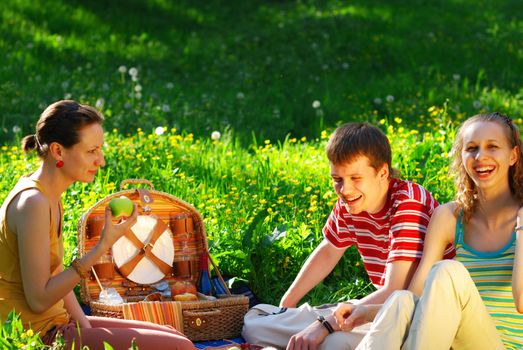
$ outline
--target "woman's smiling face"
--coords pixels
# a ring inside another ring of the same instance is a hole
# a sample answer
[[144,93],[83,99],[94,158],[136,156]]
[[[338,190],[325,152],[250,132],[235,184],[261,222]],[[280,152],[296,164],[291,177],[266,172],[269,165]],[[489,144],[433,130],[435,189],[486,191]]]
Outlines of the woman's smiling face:
[[486,188],[506,182],[508,186],[508,177],[509,169],[517,160],[517,147],[512,148],[510,144],[504,128],[496,122],[476,121],[467,127],[463,134],[463,146],[461,154],[464,166],[468,175],[478,188]]

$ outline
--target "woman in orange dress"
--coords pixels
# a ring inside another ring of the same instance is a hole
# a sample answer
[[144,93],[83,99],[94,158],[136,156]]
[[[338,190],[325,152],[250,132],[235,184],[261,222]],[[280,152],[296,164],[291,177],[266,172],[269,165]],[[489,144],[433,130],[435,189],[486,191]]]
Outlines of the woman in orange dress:
[[0,319],[5,319],[12,309],[19,313],[25,326],[39,332],[45,343],[52,343],[59,332],[63,335],[68,348],[87,346],[92,350],[104,348],[103,341],[109,343],[116,349],[128,349],[133,339],[140,349],[194,349],[193,343],[173,328],[145,322],[86,316],[83,312],[73,292],[74,288],[99,258],[136,222],[138,209],[126,220],[117,224],[113,224],[111,211],[107,208],[105,213],[106,223],[99,242],[93,249],[80,259],[75,259],[69,268],[63,268],[62,213],[61,196],[75,181],[88,183],[93,181],[100,167],[105,165],[103,151],[104,137],[102,116],[95,108],[70,100],[63,100],[51,104],[41,115],[36,126],[36,133],[25,137],[22,141],[24,152],[36,151],[42,162],[35,172],[22,177],[6,198],[0,210]]

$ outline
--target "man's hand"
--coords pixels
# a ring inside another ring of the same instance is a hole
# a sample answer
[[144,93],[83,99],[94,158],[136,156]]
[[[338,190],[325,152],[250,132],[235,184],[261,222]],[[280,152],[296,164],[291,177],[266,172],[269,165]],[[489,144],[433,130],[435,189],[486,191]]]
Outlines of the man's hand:
[[373,321],[376,314],[379,309],[380,305],[356,305],[348,303],[340,303],[333,312],[337,324],[341,329],[343,331],[350,331],[354,328],[369,322]]
[[286,350],[316,350],[319,346],[329,334],[326,328],[319,322],[315,321],[310,325],[306,328],[300,332],[292,336],[287,346]]

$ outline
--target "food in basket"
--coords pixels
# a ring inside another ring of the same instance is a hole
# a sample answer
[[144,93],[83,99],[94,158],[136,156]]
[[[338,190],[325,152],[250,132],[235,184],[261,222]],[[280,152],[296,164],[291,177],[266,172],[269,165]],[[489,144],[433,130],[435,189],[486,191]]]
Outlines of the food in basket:
[[163,301],[164,299],[161,293],[159,292],[153,292],[155,293],[148,294],[144,299],[144,301]]
[[197,291],[196,286],[190,282],[188,281],[176,281],[171,288],[171,296],[173,297],[180,294],[189,293],[196,295]]
[[109,305],[116,305],[124,303],[124,301],[117,291],[113,288],[105,288],[100,292],[98,301],[101,303]]
[[115,218],[119,218],[123,216],[128,217],[132,215],[134,208],[133,202],[127,197],[125,196],[121,196],[117,198],[113,198],[109,203],[109,207],[111,208],[112,213]]
[[198,299],[196,295],[191,293],[184,293],[182,294],[174,295],[173,300],[178,301],[197,301]]

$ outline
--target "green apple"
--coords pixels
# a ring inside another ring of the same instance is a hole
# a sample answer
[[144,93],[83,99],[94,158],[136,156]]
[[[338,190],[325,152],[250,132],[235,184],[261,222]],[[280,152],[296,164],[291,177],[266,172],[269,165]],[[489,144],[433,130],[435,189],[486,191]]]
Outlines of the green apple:
[[123,216],[128,217],[132,215],[134,208],[133,202],[127,197],[125,196],[120,196],[122,197],[114,198],[109,202],[109,206],[112,212],[113,217],[118,218],[122,217]]

